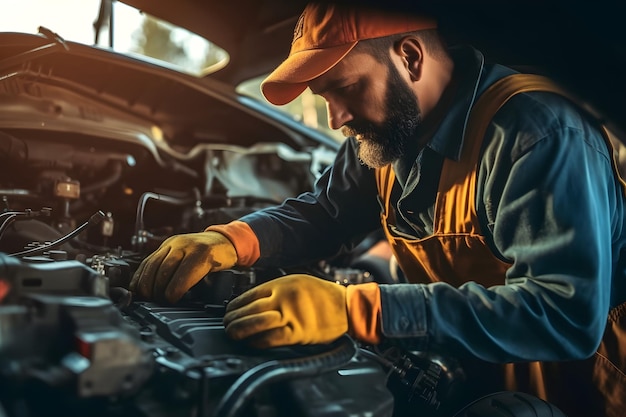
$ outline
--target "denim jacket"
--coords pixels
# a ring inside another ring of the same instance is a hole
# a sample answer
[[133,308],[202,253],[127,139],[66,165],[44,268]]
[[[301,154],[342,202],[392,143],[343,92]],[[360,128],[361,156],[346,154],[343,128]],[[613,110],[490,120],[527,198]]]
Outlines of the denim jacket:
[[[445,283],[380,285],[382,309],[382,332],[386,341],[417,350],[443,348],[491,362],[574,360],[590,357],[599,344],[609,310],[626,300],[626,260],[622,253],[626,242],[625,203],[621,187],[613,173],[610,154],[597,127],[584,113],[563,98],[550,93],[536,92],[515,97],[497,113],[488,131],[478,169],[476,209],[494,255],[511,264],[502,285],[487,287],[471,281],[457,287]],[[374,171],[359,163],[355,139],[349,137],[342,146],[333,165],[318,180],[313,191],[288,200],[278,207],[263,210],[243,217],[259,238],[261,257],[256,265],[295,265],[333,255],[352,245],[367,233],[380,228],[380,207]],[[445,158],[459,159],[468,115],[477,97],[496,80],[515,71],[500,65],[485,65],[483,55],[471,48],[454,52],[456,71],[462,76],[455,103],[426,147],[417,155],[394,163],[397,180],[393,203],[399,216],[398,232],[417,238],[427,237],[433,230],[433,209],[442,165]]]

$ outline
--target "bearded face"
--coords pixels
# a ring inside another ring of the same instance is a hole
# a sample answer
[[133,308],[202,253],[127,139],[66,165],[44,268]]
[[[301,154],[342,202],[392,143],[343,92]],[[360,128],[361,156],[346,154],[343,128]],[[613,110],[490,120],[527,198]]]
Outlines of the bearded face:
[[389,164],[404,156],[421,121],[421,112],[419,108],[417,98],[414,93],[400,76],[396,68],[390,62],[386,89],[385,104],[386,114],[383,122],[378,125],[366,120],[354,120],[346,124],[342,129],[342,133],[346,136],[355,136],[359,142],[359,159],[366,165],[372,168],[379,168]]

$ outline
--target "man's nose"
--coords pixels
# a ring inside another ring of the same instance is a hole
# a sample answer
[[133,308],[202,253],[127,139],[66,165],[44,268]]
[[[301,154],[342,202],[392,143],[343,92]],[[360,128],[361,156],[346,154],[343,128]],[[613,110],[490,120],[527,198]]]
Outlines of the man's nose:
[[347,123],[354,119],[347,106],[341,104],[333,101],[327,101],[328,124],[331,129],[338,129],[342,127]]

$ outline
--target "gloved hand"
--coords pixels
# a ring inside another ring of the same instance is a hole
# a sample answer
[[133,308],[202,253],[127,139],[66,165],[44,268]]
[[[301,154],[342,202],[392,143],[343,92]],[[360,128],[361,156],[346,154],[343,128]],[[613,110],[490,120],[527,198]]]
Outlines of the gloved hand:
[[233,267],[237,262],[237,253],[234,246],[228,238],[222,234],[214,231],[206,231],[204,232],[176,235],[165,240],[157,250],[143,260],[130,282],[129,289],[144,298],[173,303],[179,300],[186,292],[203,278],[207,273],[219,271]]
[[348,322],[346,300],[346,287],[317,277],[301,274],[294,274],[271,280],[247,291],[231,301],[227,306],[224,322],[227,334],[235,340],[249,339],[251,345],[261,348],[298,344],[329,343],[348,331]]

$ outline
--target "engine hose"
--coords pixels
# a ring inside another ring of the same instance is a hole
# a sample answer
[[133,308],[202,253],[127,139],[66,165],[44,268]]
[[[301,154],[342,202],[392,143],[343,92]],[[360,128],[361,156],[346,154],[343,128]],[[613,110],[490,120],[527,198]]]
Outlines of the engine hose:
[[184,205],[200,201],[200,195],[198,190],[194,187],[194,196],[182,198],[165,195],[152,192],[146,192],[141,195],[138,203],[136,215],[135,234],[133,238],[137,241],[133,244],[137,247],[135,248],[139,253],[143,249],[143,245],[145,242],[145,236],[143,236],[144,230],[144,217],[145,207],[148,201],[152,199],[176,205]]
[[105,215],[102,211],[98,211],[89,218],[90,219],[69,233],[51,243],[37,247],[10,254],[9,256],[17,257],[37,255],[60,245],[72,239],[80,234],[84,230],[100,223],[105,216]]
[[238,378],[226,393],[217,406],[213,415],[215,417],[236,417],[247,403],[258,390],[278,381],[298,377],[305,377],[314,376],[334,370],[347,364],[356,354],[358,350],[355,341],[346,334],[332,344],[328,351],[300,358],[273,360],[262,363],[248,370]]

